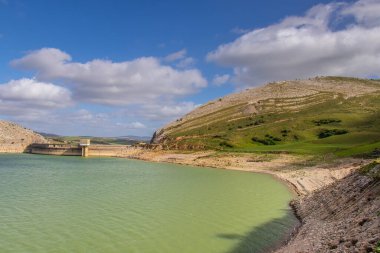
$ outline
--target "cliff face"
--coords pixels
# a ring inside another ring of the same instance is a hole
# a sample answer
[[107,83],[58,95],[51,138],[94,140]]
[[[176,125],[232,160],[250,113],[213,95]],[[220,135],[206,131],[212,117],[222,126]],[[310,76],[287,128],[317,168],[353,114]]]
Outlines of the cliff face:
[[283,248],[276,252],[283,253],[292,252],[296,253],[317,252],[379,252],[375,249],[380,245],[380,218],[379,214],[380,200],[380,163],[371,169],[372,172],[365,175],[361,172],[356,172],[342,179],[327,187],[315,192],[308,196],[300,200],[293,202],[296,212],[302,221],[302,226],[296,236]]
[[11,122],[0,120],[0,153],[20,153],[24,152],[29,145],[33,143],[47,143],[47,140],[42,136],[36,133],[29,129],[27,129],[21,126]]
[[[345,143],[349,149],[360,140],[360,145],[367,145],[376,141],[380,142],[380,133],[376,126],[380,121],[380,81],[364,79],[337,77],[322,77],[305,80],[285,81],[272,83],[259,87],[245,90],[207,103],[160,129],[153,136],[152,143],[162,145],[170,149],[216,149],[246,151],[283,151],[302,150],[306,146],[318,147],[319,151],[323,149],[337,150],[337,148],[345,148]],[[317,135],[323,130],[334,136],[330,138],[324,138]]]

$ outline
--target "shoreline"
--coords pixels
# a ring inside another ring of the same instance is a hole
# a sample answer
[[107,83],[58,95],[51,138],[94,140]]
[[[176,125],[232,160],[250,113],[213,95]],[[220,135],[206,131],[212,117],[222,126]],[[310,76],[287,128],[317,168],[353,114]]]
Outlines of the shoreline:
[[210,151],[205,152],[181,153],[170,151],[158,151],[144,150],[131,156],[120,157],[155,162],[162,162],[203,167],[259,173],[272,175],[272,177],[285,183],[291,191],[295,193],[298,197],[302,197],[333,183],[345,177],[365,164],[365,160],[361,159],[345,158],[328,163],[316,162],[308,164],[309,157],[285,154],[277,155],[258,154],[244,153],[237,154],[233,153],[224,153],[220,154]]

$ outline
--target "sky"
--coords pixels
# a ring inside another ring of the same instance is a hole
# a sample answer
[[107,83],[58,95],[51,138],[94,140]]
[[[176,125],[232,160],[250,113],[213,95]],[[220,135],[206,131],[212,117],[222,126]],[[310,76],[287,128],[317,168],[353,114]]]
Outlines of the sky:
[[378,78],[380,73],[380,0],[334,1],[294,0],[204,0],[200,1],[118,0],[101,1],[87,0],[27,0],[0,0],[0,119],[14,121],[37,131],[65,135],[122,136],[130,135],[149,136],[159,128],[209,101],[246,88],[258,86],[269,82],[332,75],[372,78]]

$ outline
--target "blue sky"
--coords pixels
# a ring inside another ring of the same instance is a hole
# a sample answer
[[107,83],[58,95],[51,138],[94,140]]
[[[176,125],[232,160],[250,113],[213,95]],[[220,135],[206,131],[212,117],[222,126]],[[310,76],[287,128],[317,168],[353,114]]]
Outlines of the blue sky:
[[[365,77],[377,77],[380,69],[380,49],[379,42],[380,12],[379,1],[369,0],[333,2],[327,1],[284,0],[250,1],[241,0],[227,1],[83,1],[44,1],[0,0],[0,118],[15,121],[36,130],[67,135],[88,135],[109,136],[132,135],[151,135],[154,130],[193,109],[198,105],[244,88],[256,86],[269,81],[310,77],[318,75],[343,75]],[[367,39],[364,43],[361,36]]]

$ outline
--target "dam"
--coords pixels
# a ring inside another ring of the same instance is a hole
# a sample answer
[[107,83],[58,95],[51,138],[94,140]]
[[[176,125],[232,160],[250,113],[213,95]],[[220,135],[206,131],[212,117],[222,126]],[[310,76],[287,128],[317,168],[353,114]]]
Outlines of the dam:
[[132,156],[140,152],[145,148],[141,146],[123,145],[112,145],[90,144],[90,139],[81,139],[78,145],[72,144],[53,143],[41,144],[34,144],[30,145],[27,151],[28,153],[35,154],[53,155],[62,156],[80,156],[84,157],[93,156],[118,157],[123,157]]

